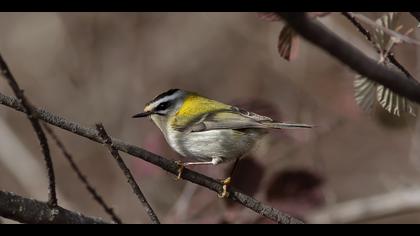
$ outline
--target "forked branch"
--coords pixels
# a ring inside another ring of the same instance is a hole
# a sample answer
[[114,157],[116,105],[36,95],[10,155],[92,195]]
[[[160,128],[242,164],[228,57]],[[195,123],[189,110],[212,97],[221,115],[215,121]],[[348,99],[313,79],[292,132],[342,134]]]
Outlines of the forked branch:
[[58,206],[52,208],[46,203],[31,199],[25,198],[9,192],[0,191],[0,216],[14,220],[22,223],[39,224],[106,224],[108,223],[99,218],[89,217],[83,215],[79,213],[67,210]]
[[49,189],[48,194],[49,198],[48,201],[49,205],[53,207],[57,206],[57,202],[55,182],[55,178],[52,159],[51,160],[50,152],[46,136],[42,129],[38,120],[37,112],[34,112],[34,108],[27,98],[24,95],[23,90],[19,86],[8,66],[0,53],[0,69],[1,73],[7,81],[15,94],[21,103],[22,107],[31,123],[32,126],[39,140],[47,170],[49,183]]
[[[232,188],[229,197],[232,200],[237,202],[259,214],[278,223],[289,224],[303,223],[302,221],[285,213],[264,204],[251,197]],[[155,154],[136,146],[129,144],[117,139],[110,137],[114,148],[120,151],[125,152],[135,157],[140,158],[161,168],[175,175],[178,175],[178,166],[175,162]],[[100,136],[97,130],[90,128],[84,127],[77,123],[73,122],[42,109],[35,108],[34,110],[40,119],[50,124],[78,135],[99,143],[103,143],[103,140]],[[207,188],[218,193],[222,192],[222,184],[218,181],[202,174],[185,168],[182,178],[189,181]],[[25,111],[21,103],[15,98],[4,95],[0,93],[0,104],[7,106],[21,112]]]
[[103,141],[116,161],[120,168],[123,172],[125,176],[133,191],[145,209],[145,210],[151,221],[155,224],[161,224],[156,214],[150,205],[134,178],[127,166],[125,164],[118,151],[114,146],[111,139],[107,133],[103,125],[101,124],[96,124],[96,128]]
[[390,69],[378,63],[374,60],[366,56],[364,53],[336,35],[316,20],[309,19],[304,13],[283,13],[277,13],[303,37],[310,42],[324,50],[334,57],[360,74],[383,85],[398,94],[405,97],[414,102],[420,104],[420,85],[415,79],[407,79],[407,76],[402,72]]

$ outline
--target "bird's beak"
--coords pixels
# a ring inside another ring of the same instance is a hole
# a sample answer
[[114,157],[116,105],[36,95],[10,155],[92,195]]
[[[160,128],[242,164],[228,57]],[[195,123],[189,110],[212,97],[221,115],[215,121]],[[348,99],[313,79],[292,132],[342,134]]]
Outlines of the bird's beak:
[[153,111],[148,111],[140,113],[139,113],[132,116],[132,118],[139,118],[146,117],[154,113]]

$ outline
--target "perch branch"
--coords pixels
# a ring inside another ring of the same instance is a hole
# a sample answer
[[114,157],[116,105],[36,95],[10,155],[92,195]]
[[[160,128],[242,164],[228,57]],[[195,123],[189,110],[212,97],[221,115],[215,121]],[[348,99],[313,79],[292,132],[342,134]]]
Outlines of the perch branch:
[[328,53],[360,74],[367,77],[372,80],[377,82],[392,90],[392,91],[413,101],[420,104],[420,84],[415,80],[408,79],[403,72],[390,69],[380,64],[368,57],[362,52],[333,33],[317,21],[309,19],[304,13],[283,13],[277,13],[302,36],[307,40],[326,51]]
[[48,194],[49,196],[48,200],[48,204],[53,207],[57,205],[57,200],[55,184],[55,178],[52,159],[51,158],[48,144],[47,139],[40,125],[36,112],[34,112],[34,108],[24,95],[23,90],[19,86],[10,70],[8,66],[0,53],[0,67],[1,73],[7,81],[18,99],[21,103],[24,110],[27,115],[27,117],[30,121],[33,128],[39,140],[47,170],[49,183],[49,189]]
[[108,148],[110,152],[116,161],[126,177],[128,182],[130,185],[133,191],[136,195],[144,207],[147,214],[151,220],[154,224],[160,224],[160,222],[154,211],[146,199],[140,188],[136,182],[129,169],[125,164],[123,160],[119,154],[118,150],[114,147],[113,142],[109,136],[108,135],[103,125],[101,124],[96,124],[96,128],[98,132],[100,137],[102,138],[104,143]]
[[[237,202],[263,216],[276,222],[285,224],[292,223],[303,223],[302,221],[276,209],[266,205],[247,195],[237,191],[235,188],[231,188],[229,198],[232,200]],[[178,165],[173,161],[167,159],[136,146],[128,144],[124,142],[111,137],[114,148],[120,151],[125,152],[133,156],[140,158],[161,168],[175,175],[178,175]],[[103,141],[96,130],[91,128],[87,128],[44,110],[40,109],[35,109],[36,113],[40,119],[52,125],[99,143],[103,143]],[[194,183],[202,186],[219,193],[223,190],[220,182],[201,174],[185,168],[182,178]],[[24,112],[23,107],[17,99],[12,97],[7,96],[0,93],[0,104],[7,106],[21,112]]]
[[94,199],[104,210],[112,219],[115,223],[121,224],[122,222],[120,218],[115,214],[112,208],[107,205],[103,199],[99,194],[89,182],[86,177],[81,171],[75,162],[72,156],[67,150],[64,145],[50,127],[44,123],[43,126],[46,131],[51,137],[62,152],[64,157],[66,158],[74,172],[75,172],[80,181],[84,184],[89,193],[91,194]]
[[107,224],[109,223],[98,218],[88,217],[76,212],[71,211],[58,206],[52,208],[47,204],[36,200],[25,198],[9,192],[0,191],[0,216],[11,219],[22,223],[35,224]]

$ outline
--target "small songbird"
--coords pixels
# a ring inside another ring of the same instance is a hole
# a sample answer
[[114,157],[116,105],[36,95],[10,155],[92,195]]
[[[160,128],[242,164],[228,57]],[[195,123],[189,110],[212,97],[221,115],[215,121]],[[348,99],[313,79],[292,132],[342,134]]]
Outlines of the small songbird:
[[[177,162],[180,167],[178,173],[178,179],[181,177],[183,168],[189,165],[216,165],[224,162],[236,160],[235,165],[240,158],[250,151],[256,142],[271,129],[296,128],[312,128],[312,125],[275,122],[271,118],[253,113],[240,108],[222,103],[199,95],[195,93],[179,89],[170,89],[156,97],[145,105],[144,112],[134,115],[133,118],[144,117],[151,117],[156,126],[160,129],[169,145],[182,156],[190,158],[197,161],[191,162]],[[223,193],[218,197],[227,197],[227,185],[230,184],[231,178],[229,177],[222,181],[223,185]]]

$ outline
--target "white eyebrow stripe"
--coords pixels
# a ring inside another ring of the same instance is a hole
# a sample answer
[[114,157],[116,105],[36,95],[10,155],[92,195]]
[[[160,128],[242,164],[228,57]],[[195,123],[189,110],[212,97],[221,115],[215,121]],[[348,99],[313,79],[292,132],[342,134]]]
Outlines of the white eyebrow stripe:
[[182,91],[178,91],[173,94],[169,96],[164,97],[150,104],[149,105],[149,106],[152,105],[152,107],[156,107],[158,104],[169,101],[172,101],[179,97],[180,94],[178,94]]

